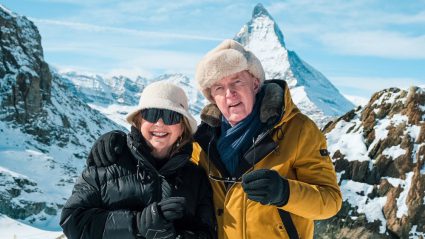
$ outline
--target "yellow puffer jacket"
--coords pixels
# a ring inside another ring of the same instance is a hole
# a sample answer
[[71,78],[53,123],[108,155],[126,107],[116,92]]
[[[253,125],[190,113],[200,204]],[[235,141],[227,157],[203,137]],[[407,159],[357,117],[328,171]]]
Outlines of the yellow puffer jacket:
[[[302,114],[292,101],[288,87],[284,81],[266,81],[266,85],[273,93],[279,87],[284,89],[284,102],[277,102],[279,110],[273,110],[276,106],[275,97],[266,94],[263,100],[260,115],[263,122],[269,119],[273,113],[282,112],[274,123],[268,129],[263,132],[244,156],[239,165],[239,176],[249,171],[264,168],[275,170],[283,177],[289,180],[290,194],[288,203],[281,208],[271,205],[264,205],[248,199],[240,183],[226,183],[209,179],[213,189],[213,197],[218,227],[218,239],[294,238],[289,236],[287,231],[295,232],[299,238],[313,238],[314,220],[329,218],[336,214],[341,207],[342,197],[336,178],[335,170],[327,152],[326,140],[315,124],[306,116]],[[219,131],[219,122],[220,113],[215,105],[209,105],[204,109],[202,114],[203,124],[198,128],[193,149],[193,161],[202,166],[210,175],[219,176],[228,176],[221,163],[215,145],[215,136]]]

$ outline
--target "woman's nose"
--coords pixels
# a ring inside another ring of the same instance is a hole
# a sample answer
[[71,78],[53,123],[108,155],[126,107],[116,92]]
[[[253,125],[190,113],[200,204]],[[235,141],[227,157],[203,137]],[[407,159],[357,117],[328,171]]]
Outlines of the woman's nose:
[[159,119],[155,124],[155,125],[162,126],[164,125],[164,123],[162,119],[163,118],[159,118]]

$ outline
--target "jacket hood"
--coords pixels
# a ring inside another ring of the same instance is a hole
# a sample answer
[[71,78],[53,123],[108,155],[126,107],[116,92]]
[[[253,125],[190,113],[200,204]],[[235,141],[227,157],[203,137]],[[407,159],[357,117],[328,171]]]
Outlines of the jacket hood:
[[[285,80],[266,80],[262,88],[265,92],[261,103],[260,112],[260,119],[262,123],[266,123],[268,127],[277,127],[284,123],[288,121],[300,112],[296,105],[293,103],[289,88]],[[201,120],[207,124],[212,127],[218,127],[221,122],[221,116],[222,114],[216,104],[211,103],[204,107],[201,113]]]

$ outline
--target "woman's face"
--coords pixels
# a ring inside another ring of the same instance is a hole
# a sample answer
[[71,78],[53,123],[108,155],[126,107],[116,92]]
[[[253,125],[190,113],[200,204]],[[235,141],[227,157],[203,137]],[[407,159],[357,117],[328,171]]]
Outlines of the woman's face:
[[173,145],[179,138],[183,132],[182,122],[172,125],[165,125],[161,117],[156,123],[152,123],[140,117],[140,129],[141,133],[148,144],[152,149],[152,155],[157,158],[164,158],[168,156],[171,149]]

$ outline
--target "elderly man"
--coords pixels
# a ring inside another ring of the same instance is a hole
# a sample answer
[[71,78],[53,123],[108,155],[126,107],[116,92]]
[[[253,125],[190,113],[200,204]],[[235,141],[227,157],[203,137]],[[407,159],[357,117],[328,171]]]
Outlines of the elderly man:
[[[213,196],[218,227],[217,231],[219,239],[260,238],[313,238],[314,220],[329,218],[337,213],[341,206],[342,198],[336,179],[334,168],[328,154],[324,137],[313,121],[299,111],[292,101],[287,83],[281,80],[266,80],[263,67],[255,55],[233,40],[226,40],[203,57],[197,67],[196,79],[203,94],[211,103],[204,108],[201,114],[202,122],[196,133],[192,156],[193,160],[204,168],[208,174],[213,190]],[[103,151],[97,157],[89,159],[89,163],[94,162],[99,165],[114,162],[114,153],[112,149],[116,143],[111,143],[118,135],[107,134],[93,147],[94,151]]]

